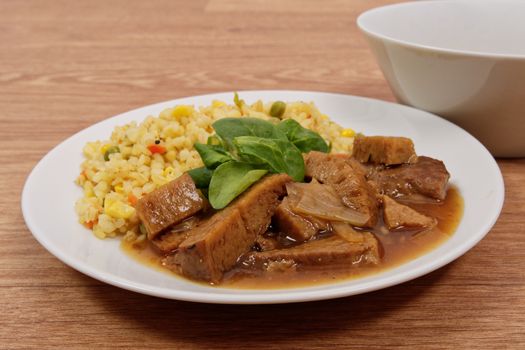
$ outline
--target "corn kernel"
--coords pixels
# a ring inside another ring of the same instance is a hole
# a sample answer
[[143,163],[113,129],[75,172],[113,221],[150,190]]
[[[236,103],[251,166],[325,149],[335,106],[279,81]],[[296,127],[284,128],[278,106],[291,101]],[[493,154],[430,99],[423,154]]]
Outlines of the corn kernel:
[[172,110],[171,114],[172,118],[176,118],[175,119],[188,116],[191,116],[194,110],[192,106],[188,105],[178,105]]
[[212,106],[213,108],[217,108],[225,106],[226,104],[225,102],[218,100],[213,100],[212,102]]
[[176,159],[177,155],[175,151],[173,150],[171,150],[164,154],[165,159],[169,162],[173,162]]
[[345,129],[344,128],[341,132],[341,136],[346,137],[353,137],[355,135],[355,131],[353,129],[349,128]]
[[114,187],[115,191],[115,192],[119,193],[123,193],[123,186],[121,185],[117,185]]
[[131,206],[124,203],[120,201],[106,198],[104,208],[104,213],[114,218],[123,219],[127,219],[135,214],[135,209]]
[[102,154],[106,154],[105,153],[108,149],[110,146],[109,144],[105,144],[101,147],[100,151]]

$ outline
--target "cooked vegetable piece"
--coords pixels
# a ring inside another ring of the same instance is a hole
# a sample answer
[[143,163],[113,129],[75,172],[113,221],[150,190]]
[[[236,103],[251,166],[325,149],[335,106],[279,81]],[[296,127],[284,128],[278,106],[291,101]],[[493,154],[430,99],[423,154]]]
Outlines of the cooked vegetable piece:
[[135,206],[138,200],[138,199],[133,193],[129,193],[127,198],[129,203],[134,206]]
[[148,146],[147,145],[148,150],[153,154],[163,154],[167,152],[167,150],[164,146],[157,144],[153,144]]
[[273,117],[278,118],[280,119],[283,115],[286,109],[286,103],[285,103],[281,101],[277,101],[273,103],[270,109],[269,114]]
[[306,153],[312,151],[318,151],[326,153],[329,152],[329,147],[325,140],[317,133],[311,130],[307,129],[303,127],[296,121],[292,119],[287,119],[280,122],[276,127],[279,130],[284,133],[287,137],[301,152]]
[[300,214],[308,215],[331,221],[340,221],[349,223],[358,226],[363,226],[369,221],[369,216],[363,213],[344,205],[339,195],[331,185],[315,183],[291,183],[286,185],[290,201],[290,206],[293,211]]
[[221,209],[225,207],[235,198],[268,172],[267,170],[259,169],[249,164],[235,161],[231,161],[226,163],[221,164],[214,172],[209,185],[209,200],[213,208],[217,209]]
[[199,143],[195,143],[194,146],[197,151],[201,157],[202,161],[208,169],[214,169],[221,164],[232,160],[232,158],[228,152],[221,146],[215,145],[208,145]]
[[242,136],[234,138],[233,142],[238,154],[242,159],[254,164],[263,164],[274,173],[286,173],[292,177],[295,181],[303,181],[304,177],[304,161],[300,151],[292,144],[287,140],[271,139],[267,139],[259,137],[249,136]]
[[115,146],[111,146],[105,151],[104,155],[104,159],[105,161],[109,161],[109,157],[110,155],[115,153],[119,153],[120,151],[119,147]]
[[188,171],[187,173],[190,175],[195,183],[196,187],[200,189],[208,188],[210,182],[213,174],[213,171],[205,167],[200,167]]

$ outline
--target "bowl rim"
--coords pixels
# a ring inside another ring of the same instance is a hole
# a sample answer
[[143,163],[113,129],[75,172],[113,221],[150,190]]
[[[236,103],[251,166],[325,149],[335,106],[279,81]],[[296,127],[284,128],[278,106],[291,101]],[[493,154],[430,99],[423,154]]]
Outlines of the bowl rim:
[[[386,5],[373,8],[361,13],[357,18],[356,23],[361,32],[377,39],[411,49],[416,49],[430,53],[437,53],[445,55],[467,56],[470,57],[495,59],[518,60],[525,60],[525,54],[507,54],[470,50],[464,50],[447,48],[431,45],[419,44],[405,40],[399,39],[373,31],[363,23],[366,19],[366,17],[372,16],[379,12],[387,11],[392,8],[399,7],[424,6],[437,2],[434,0],[421,0]],[[475,3],[473,0],[440,0],[440,3],[451,3],[466,2]],[[496,1],[490,0],[476,0],[477,3],[497,3]],[[519,0],[513,2],[521,3]]]

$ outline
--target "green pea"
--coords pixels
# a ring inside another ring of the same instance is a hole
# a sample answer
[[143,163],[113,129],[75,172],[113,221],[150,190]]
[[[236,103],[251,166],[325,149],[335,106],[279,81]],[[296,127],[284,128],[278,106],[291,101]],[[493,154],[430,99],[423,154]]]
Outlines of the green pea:
[[281,101],[276,101],[271,106],[269,114],[273,117],[277,118],[281,118],[283,115],[286,109],[286,103],[285,103]]
[[105,161],[109,161],[109,155],[115,153],[119,153],[120,151],[118,147],[116,146],[111,146],[113,147],[109,147],[104,154],[104,159]]

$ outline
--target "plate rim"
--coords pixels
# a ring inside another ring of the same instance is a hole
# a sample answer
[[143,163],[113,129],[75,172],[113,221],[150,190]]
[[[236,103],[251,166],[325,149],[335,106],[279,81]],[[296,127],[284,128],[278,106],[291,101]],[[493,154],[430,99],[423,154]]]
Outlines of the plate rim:
[[[304,302],[338,298],[365,293],[386,288],[406,282],[425,275],[442,267],[457,259],[478,244],[488,233],[499,218],[504,203],[505,193],[504,180],[497,162],[483,145],[465,130],[449,121],[434,114],[405,105],[373,98],[340,93],[306,90],[268,90],[237,90],[239,94],[275,93],[325,95],[361,100],[367,103],[386,105],[390,108],[411,110],[423,114],[427,117],[437,119],[448,124],[462,132],[464,137],[470,138],[488,158],[497,175],[497,207],[494,217],[481,228],[477,230],[478,234],[467,240],[446,255],[442,255],[432,263],[393,276],[381,277],[381,273],[369,275],[377,277],[374,281],[366,281],[367,275],[362,278],[295,288],[263,289],[247,289],[256,292],[248,294],[222,293],[211,293],[203,291],[187,291],[155,286],[136,282],[93,267],[87,263],[68,257],[64,252],[45,240],[45,232],[42,232],[28,215],[27,203],[30,198],[29,190],[37,169],[43,165],[48,157],[64,144],[89,129],[93,128],[111,119],[116,119],[130,113],[137,113],[143,109],[149,109],[172,103],[176,104],[180,100],[187,98],[203,99],[223,94],[233,94],[233,91],[224,91],[212,93],[179,97],[173,99],[138,107],[103,119],[80,130],[57,144],[40,159],[31,170],[25,181],[21,196],[21,209],[24,220],[33,237],[50,253],[68,266],[92,278],[111,285],[131,291],[162,298],[194,302],[221,304],[271,304]],[[417,257],[395,267],[396,268],[428,254],[439,247],[439,245],[433,249]],[[242,289],[214,287],[209,287],[221,291],[237,291]],[[365,281],[356,285],[344,286],[345,282],[363,280]],[[310,288],[331,286],[329,290],[321,292]],[[183,280],[190,283],[194,282]]]

